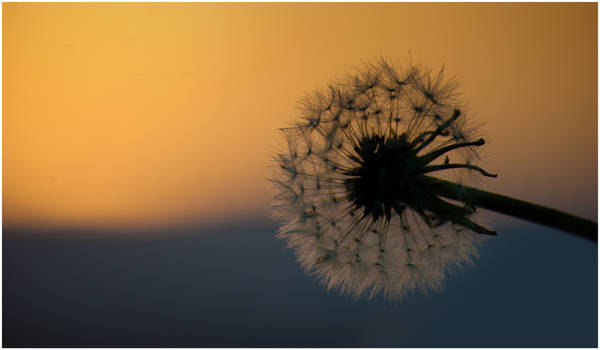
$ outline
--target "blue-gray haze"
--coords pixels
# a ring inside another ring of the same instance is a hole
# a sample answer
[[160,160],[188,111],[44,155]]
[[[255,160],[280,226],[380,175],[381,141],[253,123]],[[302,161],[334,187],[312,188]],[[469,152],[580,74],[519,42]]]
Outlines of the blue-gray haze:
[[392,305],[381,299],[357,301],[324,288],[302,272],[291,251],[284,248],[284,242],[273,239],[277,226],[266,220],[248,220],[231,224],[171,231],[150,238],[69,232],[60,233],[18,232],[5,228],[3,238],[3,346],[8,347],[359,347],[596,347],[598,326],[597,245],[560,232],[515,220],[508,220],[495,228],[500,232],[482,247],[476,265],[449,275],[441,292],[412,294],[400,304]]

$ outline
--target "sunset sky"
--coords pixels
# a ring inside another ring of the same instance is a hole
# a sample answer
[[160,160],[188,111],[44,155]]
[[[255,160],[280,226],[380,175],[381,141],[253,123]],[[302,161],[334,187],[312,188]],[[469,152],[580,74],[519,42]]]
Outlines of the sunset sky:
[[271,158],[278,145],[278,129],[296,119],[298,99],[364,63],[381,56],[402,61],[408,58],[437,68],[444,64],[448,73],[458,78],[471,115],[487,142],[480,165],[500,177],[481,182],[484,188],[595,219],[597,206],[597,4],[419,4],[415,3],[359,4],[195,4],[3,3],[3,224],[16,227],[47,227],[142,228],[208,222],[251,216],[267,216],[271,194],[269,182]]

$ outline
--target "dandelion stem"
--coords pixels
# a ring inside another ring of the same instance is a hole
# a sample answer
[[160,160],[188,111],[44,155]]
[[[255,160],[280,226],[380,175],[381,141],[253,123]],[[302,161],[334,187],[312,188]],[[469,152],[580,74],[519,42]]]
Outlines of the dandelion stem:
[[433,192],[442,197],[463,202],[467,204],[512,216],[557,229],[559,229],[583,238],[596,242],[598,241],[598,226],[596,222],[582,218],[557,210],[521,200],[498,194],[473,188],[437,178],[425,176],[429,183],[429,187]]

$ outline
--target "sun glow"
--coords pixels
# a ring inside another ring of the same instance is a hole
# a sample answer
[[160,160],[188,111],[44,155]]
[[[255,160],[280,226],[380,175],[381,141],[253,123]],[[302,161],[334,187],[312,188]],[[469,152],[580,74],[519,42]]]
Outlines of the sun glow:
[[[134,227],[216,219],[267,212],[271,195],[268,182],[273,145],[278,136],[277,128],[297,118],[296,101],[308,92],[366,60],[381,56],[403,59],[410,50],[435,68],[445,63],[449,71],[461,79],[461,86],[489,144],[481,165],[500,175],[486,188],[560,206],[569,197],[576,203],[596,181],[596,136],[597,71],[596,4],[197,4],[3,3],[3,224],[23,226],[121,226]],[[564,183],[565,166],[573,181]],[[543,186],[534,172],[545,174]],[[549,144],[548,139],[562,142]]]

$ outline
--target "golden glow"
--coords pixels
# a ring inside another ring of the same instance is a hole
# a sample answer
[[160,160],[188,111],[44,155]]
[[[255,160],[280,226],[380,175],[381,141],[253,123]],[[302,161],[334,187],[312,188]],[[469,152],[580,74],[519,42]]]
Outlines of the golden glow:
[[405,59],[410,51],[414,60],[437,66],[445,63],[447,71],[460,77],[463,90],[488,142],[482,166],[500,174],[500,178],[483,183],[489,189],[586,214],[588,209],[577,206],[582,197],[596,198],[597,105],[597,4],[173,4],[101,4],[3,3],[3,216],[5,224],[45,226],[115,226],[134,227],[225,218],[267,211],[270,195],[268,182],[270,158],[278,135],[276,129],[295,119],[296,100],[356,65],[379,56]]

